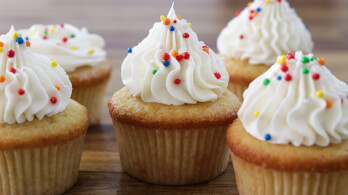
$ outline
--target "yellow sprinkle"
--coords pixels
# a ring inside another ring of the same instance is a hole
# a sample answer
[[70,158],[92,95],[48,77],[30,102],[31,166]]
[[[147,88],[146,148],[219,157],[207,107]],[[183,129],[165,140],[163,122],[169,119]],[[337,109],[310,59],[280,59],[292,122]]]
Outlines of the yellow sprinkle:
[[92,50],[89,50],[88,54],[93,54],[94,53],[94,49],[90,49]]
[[72,51],[73,50],[77,50],[78,49],[77,46],[71,46]]
[[51,65],[52,67],[56,67],[57,66],[57,62],[53,60],[51,60]]
[[139,42],[138,45],[141,45],[141,42]]
[[258,23],[257,26],[260,27],[262,25]]
[[3,52],[3,47],[0,47],[0,52]]
[[259,116],[260,112],[261,111],[255,111],[254,115],[257,117]]
[[15,31],[12,36],[13,36],[14,39],[17,39],[19,37],[19,33],[16,31]]
[[192,25],[189,21],[188,24],[190,28]]
[[270,0],[265,0],[265,3],[269,4],[270,2]]
[[55,32],[55,28],[52,27],[50,30],[51,33],[54,33]]
[[161,21],[166,17],[163,15],[160,16]]
[[286,60],[286,56],[284,55],[282,55],[281,60],[284,61]]
[[317,97],[322,98],[324,97],[324,92],[320,90],[318,90],[315,94]]
[[277,64],[281,64],[282,60],[278,60],[277,63]]

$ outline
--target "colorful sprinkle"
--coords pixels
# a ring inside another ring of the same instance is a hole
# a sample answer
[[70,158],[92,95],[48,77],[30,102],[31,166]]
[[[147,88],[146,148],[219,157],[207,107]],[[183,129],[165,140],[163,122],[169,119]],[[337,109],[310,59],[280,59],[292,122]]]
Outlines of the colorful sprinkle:
[[325,65],[325,60],[322,58],[318,58],[317,60],[320,65]]
[[180,62],[183,58],[183,56],[182,55],[178,55],[176,58],[178,62],[179,61]]
[[166,60],[163,62],[164,66],[168,67],[170,64],[170,62]]
[[288,71],[288,66],[284,65],[282,65],[280,69],[281,69],[281,71],[285,73],[286,72]]
[[289,74],[287,74],[284,76],[284,80],[289,82],[290,81],[292,80],[292,76]]
[[46,36],[44,36],[43,39],[45,40],[49,37]]
[[260,12],[262,9],[260,7],[255,10],[258,12]]
[[240,35],[240,39],[244,39],[244,35]]
[[4,43],[0,41],[0,47],[3,47],[4,45]]
[[63,43],[66,43],[68,41],[67,37],[63,37],[62,40]]
[[188,24],[191,29],[192,24],[190,22],[186,23]]
[[71,46],[72,51],[73,50],[77,50],[77,46]]
[[253,18],[253,16],[249,16],[249,20],[252,20]]
[[57,65],[57,62],[52,60],[51,62],[51,66],[54,67],[58,66]]
[[315,80],[319,80],[320,78],[320,74],[316,73],[313,73],[312,77],[314,81]]
[[56,32],[55,31],[55,28],[51,28],[50,31],[52,33]]
[[21,88],[19,89],[17,90],[19,91],[17,91],[19,95],[24,95],[25,94],[25,90]]
[[303,62],[301,63],[309,63],[310,61],[308,57],[304,56],[303,56],[301,61]]
[[268,4],[270,3],[270,0],[265,0],[265,3]]
[[164,18],[163,21],[164,26],[165,25],[169,25],[170,23],[170,19],[168,18]]
[[277,80],[281,80],[283,78],[279,75],[277,78]]
[[17,43],[18,41],[18,44],[23,44],[24,43],[24,39],[22,37],[18,37],[16,40]]
[[54,85],[55,89],[56,88],[59,92],[60,90],[61,89],[59,85]]
[[9,50],[7,54],[7,55],[9,58],[13,58],[15,55],[15,51],[11,50]]
[[90,53],[90,55],[94,53],[96,51],[94,49],[90,49],[88,52],[89,55]]
[[73,34],[70,35],[71,38],[75,38],[75,35]]
[[13,38],[16,39],[19,37],[19,34],[16,30],[12,35]]
[[152,72],[153,76],[154,75],[158,72],[157,71],[155,68]]
[[183,19],[179,16],[176,17],[180,20],[181,20]]
[[280,3],[281,3],[281,0],[276,0]]
[[324,97],[324,92],[320,90],[318,90],[315,94],[317,97],[322,98]]
[[264,79],[263,83],[265,86],[269,85],[270,81],[267,77],[266,79]]
[[190,54],[188,52],[184,52],[182,55],[184,59],[189,59],[190,58]]
[[183,33],[182,37],[183,35],[183,38],[189,38],[189,34],[187,33]]
[[52,104],[56,104],[57,102],[57,98],[55,97],[51,97],[50,101]]
[[128,53],[132,53],[133,49],[132,51],[132,48],[128,48]]
[[170,31],[174,31],[175,29],[175,27],[174,26],[170,26],[169,29]]
[[163,15],[161,15],[160,18],[161,21],[165,19],[166,17]]
[[6,79],[4,75],[0,75],[0,83],[4,82]]
[[3,47],[0,47],[0,52],[3,52]]
[[247,5],[249,8],[252,4],[252,2],[249,2]]
[[311,59],[311,61],[317,60],[317,59],[314,55]]
[[27,38],[26,36],[25,40],[29,40],[28,36]]
[[178,56],[178,52],[175,50],[174,49],[171,53],[171,54],[173,57],[177,57]]
[[326,99],[325,102],[326,100],[326,109],[328,109],[332,108],[333,104],[331,100]]
[[258,117],[260,113],[260,111],[255,111],[254,114],[257,118]]
[[63,28],[64,28],[64,24],[60,24],[60,27]]
[[265,136],[265,140],[268,141],[272,139],[272,136],[271,135],[267,133]]
[[170,57],[168,53],[164,53],[162,57],[164,61],[165,60],[169,60]]
[[26,47],[30,47],[31,44],[29,40],[27,40],[26,43]]
[[209,51],[209,47],[205,46],[202,47],[204,52],[206,52],[207,54],[211,53]]
[[8,70],[12,73],[15,74],[16,73],[16,69],[12,67]]
[[240,14],[240,12],[236,12],[236,13],[237,18]]
[[48,32],[46,31],[43,33],[46,35],[48,35]]
[[221,78],[221,74],[219,72],[215,72],[214,75],[217,79],[220,79]]
[[308,74],[309,73],[309,69],[308,68],[304,68],[302,72],[304,73],[302,74]]
[[177,23],[177,20],[173,20],[173,23]]
[[308,31],[309,30],[309,26],[307,25],[305,25],[305,27]]
[[181,80],[179,79],[175,79],[174,82],[177,86],[178,85],[181,83]]
[[288,52],[287,57],[288,60],[295,59],[295,57],[293,53],[289,53]]

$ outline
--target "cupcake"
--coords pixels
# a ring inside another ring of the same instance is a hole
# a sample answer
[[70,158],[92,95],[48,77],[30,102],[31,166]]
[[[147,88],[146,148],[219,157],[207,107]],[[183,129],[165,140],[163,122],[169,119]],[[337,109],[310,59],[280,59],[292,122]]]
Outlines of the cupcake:
[[226,90],[229,77],[224,64],[224,60],[216,55],[211,49],[198,39],[197,35],[191,28],[191,24],[175,14],[173,6],[166,17],[162,16],[162,22],[156,22],[146,38],[138,46],[128,49],[129,53],[122,63],[121,72],[122,80],[126,87],[114,93],[108,104],[111,117],[112,117],[122,165],[124,171],[141,180],[155,184],[180,185],[197,183],[210,180],[221,174],[227,167],[229,155],[225,137],[228,125],[235,119],[240,103],[237,97],[230,92]]
[[29,47],[31,43],[18,33],[12,27],[8,34],[0,36],[0,49],[1,53],[0,70],[0,184],[0,194],[12,195],[19,194],[61,194],[70,188],[77,181],[80,160],[85,138],[86,131],[88,127],[88,113],[85,107],[70,99],[72,88],[71,83],[66,73],[57,63],[42,55],[32,53]]
[[253,80],[268,70],[270,66],[274,63],[278,56],[287,53],[301,50],[305,53],[310,53],[313,48],[313,44],[309,30],[296,13],[294,9],[290,8],[289,3],[285,0],[254,0],[254,2],[249,3],[247,7],[233,19],[227,25],[220,34],[217,41],[217,45],[220,55],[226,58],[226,66],[230,76],[228,89],[234,92],[241,100],[244,91]]
[[33,52],[44,55],[52,59],[57,61],[68,74],[69,78],[72,83],[73,90],[71,98],[86,106],[90,114],[90,120],[91,124],[95,124],[99,122],[101,111],[104,104],[104,95],[111,73],[112,65],[106,58],[106,53],[104,50],[105,43],[102,37],[98,35],[88,33],[86,28],[79,29],[69,24],[62,24],[58,25],[32,25],[29,29],[20,31],[31,41],[31,48]]
[[240,194],[308,194],[348,194],[348,99],[348,86],[343,82],[339,80],[324,66],[325,62],[322,58],[316,58],[313,54],[305,55],[301,52],[297,52],[295,56],[290,53],[285,57],[278,57],[280,64],[275,64],[265,73],[253,81],[244,94],[244,101],[238,113],[239,118],[230,127],[227,134],[227,140],[231,152],[238,188]]

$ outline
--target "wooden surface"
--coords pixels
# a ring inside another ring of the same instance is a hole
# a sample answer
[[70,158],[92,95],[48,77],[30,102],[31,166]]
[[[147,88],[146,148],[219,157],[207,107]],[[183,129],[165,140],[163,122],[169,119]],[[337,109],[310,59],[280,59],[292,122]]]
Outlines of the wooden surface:
[[[35,23],[50,24],[63,23],[70,23],[80,27],[85,26],[92,32],[102,35],[106,40],[108,56],[114,66],[112,78],[105,95],[105,99],[109,98],[114,92],[123,86],[120,77],[120,65],[127,53],[127,48],[135,45],[148,35],[148,31],[159,18],[161,14],[166,15],[173,0],[100,0],[96,1],[88,0],[71,0],[67,1],[47,0],[8,0],[1,2],[0,21],[0,34],[6,33],[12,24],[17,29],[26,28]],[[88,131],[87,140],[82,158],[80,175],[77,185],[65,194],[183,194],[237,194],[232,165],[230,164],[227,171],[220,177],[210,182],[192,186],[174,187],[150,185],[139,181],[123,173],[120,162],[110,117],[105,106],[102,117],[102,125],[91,127]],[[296,8],[297,13],[309,27],[315,43],[314,54],[325,58],[328,66],[335,75],[342,80],[348,83],[348,0],[289,0],[292,7]],[[194,30],[207,45],[216,51],[216,39],[219,33],[231,18],[246,5],[248,1],[242,0],[175,0],[175,7],[176,13],[191,22]]]

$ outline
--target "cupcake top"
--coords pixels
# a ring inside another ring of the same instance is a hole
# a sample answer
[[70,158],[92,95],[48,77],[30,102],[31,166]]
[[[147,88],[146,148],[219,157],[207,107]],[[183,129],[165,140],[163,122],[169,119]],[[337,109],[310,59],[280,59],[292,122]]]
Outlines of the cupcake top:
[[330,144],[337,144],[348,137],[348,86],[343,82],[339,80],[324,66],[325,62],[322,58],[316,58],[313,54],[305,55],[301,52],[297,52],[295,56],[291,53],[286,56],[278,57],[278,62],[274,65],[266,72],[251,83],[249,87],[244,93],[244,101],[238,113],[240,119],[247,132],[258,139],[268,141],[275,144],[286,144],[290,143],[296,146],[302,145],[309,146],[315,145],[322,146],[326,146]]
[[86,28],[79,29],[74,26],[69,24],[51,25],[44,25],[38,24],[30,27],[29,29],[20,31],[24,36],[28,36],[31,42],[31,48],[33,52],[41,54],[55,60],[63,67],[65,71],[70,72],[74,71],[76,68],[87,65],[90,66],[94,66],[98,65],[106,59],[106,53],[103,49],[105,45],[104,39],[100,36],[96,34],[89,34]]
[[199,41],[197,35],[191,28],[191,24],[175,14],[173,6],[169,12],[167,17],[161,16],[161,22],[156,22],[146,38],[137,46],[128,49],[128,54],[123,62],[121,70],[122,81],[134,96],[140,96],[144,102],[155,102],[170,105],[194,104],[198,102],[202,102],[213,101],[222,96],[227,87],[229,76],[225,68],[223,59],[219,57],[207,46],[203,42]]
[[56,62],[44,56],[33,53],[30,49],[31,43],[12,28],[6,35],[0,35],[0,54],[1,58],[0,65],[0,123],[5,123],[10,124],[17,123],[21,123],[25,121],[32,121],[36,117],[41,120],[45,116],[51,116],[60,112],[66,108],[72,92],[72,86],[66,73]]
[[313,48],[313,44],[310,33],[307,26],[302,21],[294,9],[290,8],[289,3],[285,0],[254,0],[254,2],[250,2],[247,7],[228,23],[227,27],[223,29],[218,38],[217,45],[219,52],[225,56],[239,60],[247,60],[251,64],[256,64],[272,65],[278,56],[282,54],[301,50],[306,53],[310,53]]

